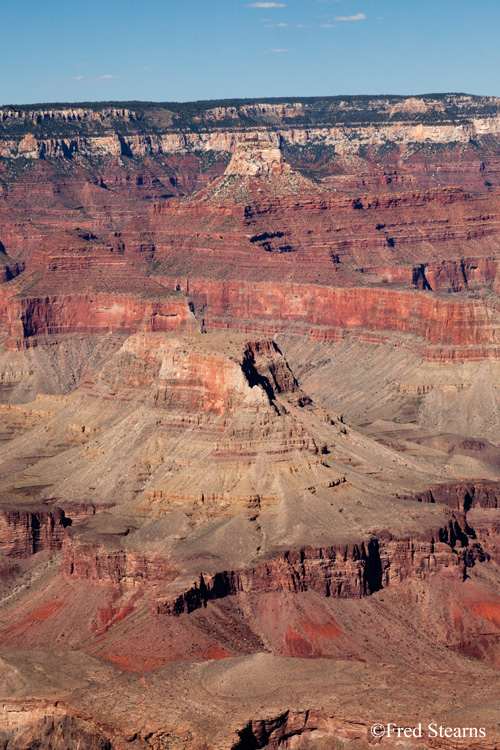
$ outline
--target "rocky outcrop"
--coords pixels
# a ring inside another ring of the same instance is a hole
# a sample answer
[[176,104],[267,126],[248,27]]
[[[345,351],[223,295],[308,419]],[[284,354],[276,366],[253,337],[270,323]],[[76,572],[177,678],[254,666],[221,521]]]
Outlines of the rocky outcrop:
[[103,368],[101,380],[111,385],[145,388],[154,383],[153,403],[156,407],[189,415],[233,413],[240,408],[258,409],[267,406],[281,393],[296,393],[298,398],[306,398],[300,390],[290,369],[277,344],[269,339],[249,341],[242,348],[234,347],[224,354],[203,345],[208,339],[183,337],[168,339],[163,336],[149,333],[134,335],[128,339],[116,357]]
[[311,710],[305,711],[288,710],[276,716],[261,719],[257,718],[250,720],[247,725],[238,731],[238,738],[232,746],[230,750],[246,750],[251,747],[273,750],[277,748],[290,748],[301,747],[296,743],[303,743],[312,750],[316,747],[334,747],[337,743],[366,741],[369,736],[370,726],[362,722],[354,722],[331,716],[324,712]]
[[426,580],[438,574],[449,576],[462,581],[467,566],[474,564],[475,559],[485,559],[480,546],[469,545],[469,539],[456,520],[451,520],[449,525],[426,535],[398,540],[386,532],[363,543],[316,549],[307,548],[279,554],[271,560],[242,571],[226,571],[211,575],[201,574],[198,581],[175,599],[158,604],[157,614],[180,615],[206,606],[209,601],[240,593],[267,593],[275,591],[299,592],[311,589],[326,597],[343,598],[361,598],[372,594],[380,589],[400,583],[410,577]]
[[415,267],[412,271],[412,282],[417,289],[432,290],[438,290],[448,292],[459,292],[471,289],[486,287],[496,289],[498,282],[499,261],[495,259],[479,258],[463,258],[459,260],[445,260],[438,262],[431,262]]
[[0,507],[0,552],[11,558],[26,558],[42,550],[59,551],[62,547],[65,535],[65,529],[72,523],[60,508],[54,508],[49,511],[43,509],[29,510]]
[[479,357],[485,356],[485,350],[490,346],[492,356],[498,356],[500,315],[496,310],[479,300],[457,300],[424,293],[416,294],[406,290],[358,288],[347,289],[313,285],[257,283],[234,281],[226,282],[192,278],[187,282],[177,279],[161,279],[166,286],[184,288],[207,328],[235,327],[245,331],[258,330],[270,334],[288,330],[306,333],[316,338],[337,339],[347,330],[394,331],[419,338],[413,342],[453,348],[450,358],[477,359],[478,353],[475,348],[480,347]]
[[103,122],[116,119],[126,122],[139,119],[140,115],[130,109],[118,107],[106,107],[89,109],[84,107],[50,107],[37,109],[31,108],[25,109],[9,107],[0,109],[0,123],[7,123],[11,122],[16,124],[23,123],[38,125],[44,122],[80,123],[85,122]]
[[36,747],[40,750],[62,750],[69,747],[83,747],[89,750],[111,750],[113,746],[109,738],[99,727],[83,718],[72,716],[66,713],[66,708],[57,701],[52,702],[30,699],[20,703],[8,702],[0,706],[0,740],[3,750],[20,750],[27,747]]
[[276,343],[268,338],[263,340],[251,341],[246,343],[241,364],[243,372],[250,386],[261,385],[272,400],[277,394],[284,393],[290,394],[299,391],[297,382],[287,362]]
[[475,481],[435,485],[424,492],[410,498],[422,503],[442,503],[455,510],[466,512],[474,508],[487,509],[496,509],[500,507],[500,482],[488,481]]
[[264,395],[260,389],[253,390],[249,387],[239,363],[230,361],[225,357],[194,352],[180,351],[178,347],[172,347],[164,356],[158,378],[158,385],[154,395],[154,402],[157,407],[162,408],[180,410],[191,414],[205,413],[222,414],[235,409],[253,406],[256,409],[265,405]]
[[24,262],[18,262],[6,255],[0,250],[0,284],[4,284],[19,275],[24,269]]
[[[237,733],[238,737],[230,750],[247,750],[247,748],[261,748],[267,750],[306,748],[313,750],[327,750],[350,745],[369,748],[372,744],[371,723],[364,717],[358,721],[349,720],[320,710],[287,710],[271,717],[253,719]],[[451,750],[456,747],[465,750],[470,747],[480,750],[489,750],[494,747],[487,738],[486,729],[481,735],[478,729],[460,729],[461,740],[451,739],[453,730],[449,730],[449,736],[445,736],[446,726],[436,724],[432,724],[432,730],[427,729],[431,723],[421,728],[419,722],[415,721],[413,725],[417,727],[416,732],[421,735],[420,747],[428,747],[434,750]],[[384,745],[396,748],[402,745],[396,733],[396,737],[384,738]],[[404,726],[404,718],[395,725]]]
[[13,349],[23,348],[27,345],[26,340],[33,336],[52,334],[119,332],[130,333],[137,331],[165,332],[180,330],[196,330],[197,325],[185,300],[166,297],[165,301],[106,294],[88,295],[79,294],[71,295],[62,294],[57,296],[41,297],[11,297],[7,303],[7,315],[9,326],[10,339],[6,343],[7,347]]
[[115,359],[107,363],[100,378],[108,384],[133,386],[143,388],[153,384],[152,403],[159,409],[184,413],[188,417],[192,415],[233,413],[239,409],[255,410],[268,406],[279,392],[291,390],[296,387],[294,378],[284,358],[276,344],[269,340],[248,342],[242,352],[236,347],[230,348],[227,354],[218,352],[216,348],[204,346],[206,339],[185,337],[169,339],[164,336],[149,333],[135,335],[129,338]]
[[283,175],[291,172],[290,165],[285,162],[280,149],[269,144],[259,140],[249,141],[242,142],[234,151],[231,160],[225,172],[226,175],[249,176],[253,177],[270,174],[277,175]]
[[135,586],[140,584],[153,587],[158,582],[165,584],[173,581],[177,573],[167,556],[159,554],[150,554],[120,549],[107,543],[97,544],[74,539],[69,535],[65,540],[62,549],[62,559],[60,569],[61,575],[70,580],[86,580],[98,585],[120,584],[126,586]]

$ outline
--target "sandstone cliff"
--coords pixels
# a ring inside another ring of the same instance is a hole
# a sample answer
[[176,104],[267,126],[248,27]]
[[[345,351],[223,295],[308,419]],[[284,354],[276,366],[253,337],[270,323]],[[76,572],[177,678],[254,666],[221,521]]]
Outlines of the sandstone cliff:
[[8,557],[19,558],[24,558],[43,550],[59,551],[62,546],[65,529],[70,523],[61,509],[57,508],[53,510],[22,510],[15,508],[10,508],[1,507],[0,512],[0,551]]

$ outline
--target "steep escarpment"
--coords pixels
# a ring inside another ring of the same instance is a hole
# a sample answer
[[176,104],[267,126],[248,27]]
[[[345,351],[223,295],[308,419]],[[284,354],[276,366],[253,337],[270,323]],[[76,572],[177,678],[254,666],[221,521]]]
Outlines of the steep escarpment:
[[153,586],[158,583],[166,584],[175,579],[176,571],[165,555],[150,555],[127,551],[112,547],[100,546],[83,541],[74,541],[68,536],[62,546],[63,552],[60,571],[62,575],[72,580],[83,580],[105,586],[111,584]]
[[[423,352],[431,359],[481,359],[488,356],[496,357],[497,345],[497,310],[481,300],[469,299],[456,300],[446,296],[438,297],[422,292],[416,294],[406,290],[385,288],[378,289],[358,287],[349,289],[301,284],[254,283],[237,281],[225,282],[191,278],[185,287],[186,293],[194,303],[197,313],[207,328],[236,328],[242,330],[258,330],[272,334],[289,330],[307,334],[314,338],[341,340],[344,332],[353,329],[369,340],[368,331],[398,332],[417,337],[406,342],[410,347]],[[166,287],[181,287],[182,279],[162,279]]]
[[24,264],[15,260],[2,251],[2,245],[0,242],[0,284],[4,284],[19,275],[24,269]]
[[[463,578],[467,564],[474,564],[474,551],[466,549],[468,542],[467,536],[456,521],[425,539],[392,540],[390,534],[384,533],[380,539],[374,538],[365,543],[312,550],[307,548],[293,552],[288,552],[260,566],[244,571],[225,571],[209,577],[201,575],[198,582],[190,589],[173,601],[159,604],[157,610],[158,614],[175,615],[191,612],[201,607],[206,607],[208,602],[228,596],[251,592],[260,594],[281,591],[299,592],[310,589],[326,597],[359,599],[410,577],[427,579],[446,570],[446,574],[459,580]],[[479,546],[475,552],[480,560],[485,557]]]
[[[0,738],[4,744],[5,750],[17,750],[34,742],[40,750],[61,750],[65,747],[82,745],[90,750],[111,750],[112,746],[110,739],[100,728],[79,717],[70,716],[66,714],[56,705],[52,706],[48,703],[44,706],[35,701],[31,701],[23,708],[13,703],[4,707],[4,711],[7,715],[9,724],[0,730]],[[16,713],[22,719],[17,726],[12,726]]]
[[497,509],[499,506],[500,492],[500,484],[496,482],[477,481],[473,483],[466,482],[438,485],[413,498],[419,502],[428,503],[443,503],[456,510],[467,512],[473,508],[492,509]]
[[8,557],[19,558],[26,558],[42,550],[59,551],[62,547],[65,530],[72,522],[59,507],[52,510],[39,509],[35,510],[11,508],[1,505],[0,510],[0,552]]
[[[498,99],[457,95],[429,97],[333,98],[287,102],[215,103],[88,107],[55,106],[1,110],[0,149],[6,168],[2,183],[2,241],[11,256],[26,259],[43,244],[48,231],[58,231],[61,227],[78,228],[98,234],[104,229],[119,232],[128,219],[147,215],[150,203],[172,195],[189,195],[220,176],[234,155],[253,142],[277,155],[279,148],[286,155],[285,164],[321,181],[330,189],[351,192],[386,192],[456,186],[484,194],[500,184]],[[38,211],[27,220],[22,204],[28,198]],[[259,171],[254,157],[250,170],[255,176]]]
[[94,334],[121,331],[127,333],[141,330],[152,331],[194,330],[197,326],[186,302],[165,293],[166,300],[155,300],[105,294],[82,294],[68,295],[62,294],[46,297],[34,297],[14,296],[8,300],[7,309],[10,337],[6,344],[11,349],[21,348],[27,345],[26,340],[33,336],[48,334],[87,333]]
[[43,107],[3,108],[0,115],[0,127],[5,139],[2,145],[4,156],[24,155],[30,158],[51,155],[58,151],[68,159],[88,150],[131,155],[138,147],[149,153],[161,150],[189,148],[193,150],[209,142],[211,148],[227,148],[246,129],[276,133],[303,144],[310,140],[342,143],[347,150],[354,134],[363,142],[384,143],[405,140],[420,142],[428,140],[445,143],[466,141],[494,132],[498,124],[499,103],[497,98],[449,94],[445,95],[410,97],[393,96],[381,97],[336,97],[251,101],[148,104],[137,102],[127,105],[80,107],[55,105]]
[[[332,283],[344,284],[354,272],[365,274],[365,283],[374,282],[367,274],[386,276],[386,281],[413,283],[413,267],[425,264],[435,264],[435,270],[429,269],[429,288],[440,288],[431,283],[437,275],[440,261],[474,258],[474,249],[480,245],[478,256],[496,257],[494,238],[498,232],[498,196],[496,192],[481,197],[456,189],[384,193],[358,191],[356,195],[338,194],[312,182],[295,172],[257,176],[226,174],[198,193],[185,200],[172,199],[154,205],[147,231],[154,233],[160,261],[162,251],[175,255],[175,249],[184,243],[199,253],[206,249],[206,261],[211,260],[209,251],[223,263],[231,262],[231,253],[237,253],[244,274],[250,262],[259,260],[266,266],[291,269],[298,265],[307,273],[307,264],[319,264],[309,270],[312,275],[319,265]],[[469,264],[471,281],[481,280],[481,266],[474,268],[474,260],[464,264],[464,271]],[[411,266],[404,276],[404,265]],[[226,247],[223,255],[221,239]]]
[[[55,108],[4,113],[2,128],[16,137],[27,169],[13,168],[15,149],[5,151],[8,164],[3,195],[5,248],[15,259],[26,259],[27,271],[3,286],[2,295],[11,348],[34,336],[105,330],[169,330],[186,322],[162,309],[147,311],[147,322],[131,301],[120,326],[107,296],[155,297],[179,289],[195,307],[201,326],[279,332],[285,325],[317,337],[340,337],[347,328],[367,332],[399,332],[411,347],[427,341],[426,357],[438,360],[477,359],[496,355],[499,196],[487,172],[493,165],[498,126],[497,100],[458,96],[371,100],[329,101],[325,110],[307,101],[199,107],[206,126],[195,133],[190,124],[191,110],[173,106],[158,120],[159,107]],[[27,195],[40,206],[35,223],[22,220],[23,202]],[[88,141],[56,148],[58,135],[75,135]],[[442,177],[444,163],[457,170],[455,181]],[[51,132],[50,146],[40,146],[40,135]],[[477,177],[464,180],[464,167]],[[98,319],[86,309],[98,307]],[[316,126],[331,117],[330,127]],[[451,141],[460,152],[448,153]]]

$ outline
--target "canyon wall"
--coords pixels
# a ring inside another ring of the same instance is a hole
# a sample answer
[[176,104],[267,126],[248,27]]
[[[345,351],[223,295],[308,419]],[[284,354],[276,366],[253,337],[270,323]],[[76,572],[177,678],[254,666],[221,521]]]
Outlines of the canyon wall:
[[465,123],[428,125],[423,123],[414,124],[399,122],[394,124],[376,123],[337,127],[304,127],[300,122],[293,128],[275,127],[274,132],[266,128],[251,128],[239,133],[214,126],[212,132],[168,132],[160,134],[124,135],[112,132],[108,135],[65,138],[36,138],[31,132],[20,139],[0,137],[0,156],[6,159],[22,158],[27,159],[90,157],[118,156],[137,157],[174,154],[189,151],[211,151],[232,152],[237,146],[250,140],[265,140],[274,147],[284,144],[302,146],[327,146],[340,155],[356,154],[360,148],[381,147],[391,144],[446,144],[451,143],[466,144],[475,139],[500,134],[500,114],[489,117],[473,117]]
[[[200,325],[208,330],[229,328],[268,335],[288,330],[318,338],[338,340],[349,331],[355,331],[369,342],[371,332],[388,335],[393,332],[406,335],[400,340],[430,359],[453,360],[474,360],[499,357],[500,331],[500,313],[496,308],[478,299],[456,300],[447,296],[437,296],[425,291],[414,292],[387,288],[337,288],[318,285],[261,283],[156,277],[165,288],[165,301],[101,294],[82,294],[35,297],[12,296],[4,301],[9,336],[5,345],[11,349],[22,348],[36,342],[36,336],[73,333],[194,331]],[[182,290],[187,297],[168,300],[168,290]],[[190,311],[188,301],[192,301],[198,322]]]
[[[347,289],[315,285],[250,283],[238,281],[214,281],[203,279],[167,279],[162,277],[158,280],[168,288],[181,288],[194,303],[195,309],[207,328],[234,327],[247,331],[254,329],[272,333],[295,329],[314,338],[337,339],[346,330],[398,332],[417,337],[416,342],[431,344],[444,350],[435,354],[439,357],[474,359],[498,355],[500,314],[480,300],[455,300],[446,296],[440,297],[424,292],[416,293],[404,290],[359,288]],[[429,346],[429,358],[434,354]]]
[[44,509],[28,510],[0,507],[0,551],[8,557],[19,558],[25,558],[44,550],[59,551],[62,546],[66,527],[71,523],[59,507],[49,511]]
[[6,343],[7,348],[16,349],[27,345],[29,337],[46,334],[121,332],[128,333],[138,331],[165,332],[179,330],[196,330],[197,326],[186,301],[179,299],[168,299],[161,301],[111,295],[77,295],[38,298],[26,297],[11,297],[7,303],[7,314],[10,338]]
[[469,540],[457,521],[453,519],[447,527],[423,535],[401,540],[395,539],[387,532],[382,532],[379,537],[360,544],[315,549],[305,548],[280,554],[270,561],[242,571],[226,571],[211,575],[201,574],[195,585],[175,599],[158,604],[157,614],[180,615],[206,606],[209,601],[241,593],[268,593],[278,591],[300,592],[310,589],[326,597],[341,598],[363,598],[383,588],[400,583],[410,577],[426,580],[439,574],[463,581],[467,566],[474,565],[474,560],[486,558],[479,545],[469,545]]
[[[3,403],[0,535],[0,666],[7,677],[0,687],[0,747],[87,745],[99,749],[299,747],[302,740],[367,738],[369,710],[426,697],[434,713],[449,717],[449,706],[478,712],[471,685],[492,706],[500,661],[500,517],[495,423],[498,363],[475,361],[500,359],[500,99],[445,95],[433,97],[348,97],[329,100],[0,108],[0,377]],[[342,344],[304,354],[302,370],[318,376],[341,401],[359,404],[359,430],[305,393],[270,335],[283,332]],[[452,407],[450,393],[461,395],[465,412],[490,419],[490,443],[422,428],[417,413],[422,400],[439,414]],[[403,346],[412,350],[380,372],[358,341],[384,345],[380,358]],[[378,411],[366,418],[366,397],[352,370],[354,360],[366,379]],[[390,411],[387,401],[408,398],[408,412]],[[409,682],[406,695],[397,688],[400,676]]]
[[69,535],[62,546],[63,555],[60,570],[61,574],[71,580],[85,580],[104,586],[112,584],[153,586],[159,583],[166,584],[174,580],[178,572],[165,555],[141,553],[92,544],[87,542],[74,540]]

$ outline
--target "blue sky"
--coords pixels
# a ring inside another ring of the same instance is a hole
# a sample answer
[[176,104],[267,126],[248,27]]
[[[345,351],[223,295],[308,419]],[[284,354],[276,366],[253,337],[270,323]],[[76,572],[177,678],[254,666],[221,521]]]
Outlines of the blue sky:
[[268,2],[245,0],[55,0],[0,0],[0,104],[19,104],[35,102],[125,100],[179,101],[226,98],[392,93],[399,94],[462,91],[479,94],[500,95],[499,64],[500,1],[496,0],[288,0]]

